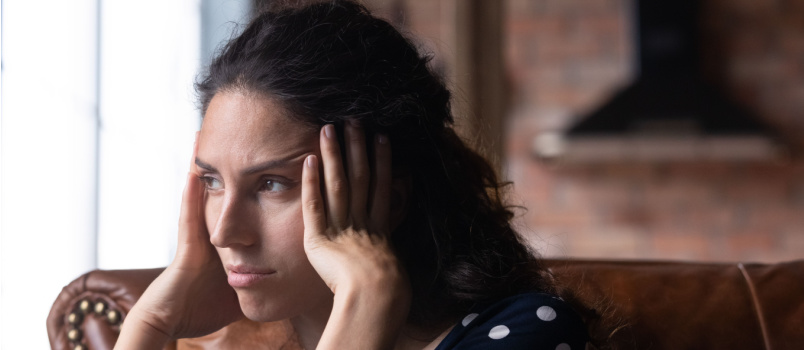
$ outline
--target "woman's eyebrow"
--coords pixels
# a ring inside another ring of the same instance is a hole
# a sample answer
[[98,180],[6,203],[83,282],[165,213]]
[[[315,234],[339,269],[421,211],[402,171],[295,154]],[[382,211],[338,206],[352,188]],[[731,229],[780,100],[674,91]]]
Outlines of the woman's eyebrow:
[[[309,152],[305,151],[298,154],[293,154],[281,159],[271,160],[248,167],[240,172],[243,175],[249,175],[271,169],[286,167],[297,161],[300,156]],[[195,160],[195,164],[199,167],[212,172],[219,173],[217,169],[211,165],[203,161],[196,157]]]
[[249,175],[267,170],[278,168],[282,168],[286,167],[292,163],[299,155],[292,155],[285,158],[275,160],[271,160],[248,167],[240,172],[243,175]]
[[194,163],[199,167],[209,171],[217,173],[219,172],[217,169],[196,157]]

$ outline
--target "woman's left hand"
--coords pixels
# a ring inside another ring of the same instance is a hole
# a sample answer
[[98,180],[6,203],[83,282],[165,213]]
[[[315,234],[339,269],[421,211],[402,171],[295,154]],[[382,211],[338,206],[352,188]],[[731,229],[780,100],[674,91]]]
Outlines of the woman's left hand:
[[[323,165],[324,186],[320,185],[319,163],[316,156],[307,156],[303,172],[302,196],[304,224],[304,248],[310,262],[335,295],[332,312],[318,348],[388,348],[393,346],[399,331],[406,319],[410,303],[410,289],[407,277],[390,244],[391,153],[390,143],[386,136],[378,135],[374,138],[374,167],[370,170],[366,148],[365,133],[359,125],[352,123],[344,128],[347,161],[342,161],[334,125],[326,125],[321,131],[320,140]],[[326,194],[326,200],[321,193],[322,187]]]

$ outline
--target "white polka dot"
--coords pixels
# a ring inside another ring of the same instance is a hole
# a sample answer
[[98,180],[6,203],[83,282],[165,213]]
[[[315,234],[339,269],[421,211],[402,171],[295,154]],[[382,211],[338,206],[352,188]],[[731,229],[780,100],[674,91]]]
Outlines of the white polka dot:
[[571,347],[566,343],[561,343],[563,344],[559,344],[555,349],[556,350],[571,350]]
[[464,327],[465,327],[475,319],[478,315],[477,313],[472,313],[468,315],[461,321],[461,322]]
[[538,318],[544,321],[551,321],[555,319],[556,317],[556,313],[554,309],[552,307],[548,306],[542,306],[537,309],[536,313]]
[[510,332],[509,328],[507,326],[503,325],[499,325],[494,327],[490,330],[490,331],[488,336],[492,339],[501,339],[506,337]]

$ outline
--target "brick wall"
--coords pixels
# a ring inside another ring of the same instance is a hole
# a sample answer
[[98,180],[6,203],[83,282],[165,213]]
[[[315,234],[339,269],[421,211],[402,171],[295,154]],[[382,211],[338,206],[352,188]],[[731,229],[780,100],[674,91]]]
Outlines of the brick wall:
[[[544,163],[531,155],[532,140],[539,132],[566,128],[583,113],[599,105],[634,77],[630,16],[631,0],[506,0],[506,57],[511,96],[506,140],[506,176],[515,182],[511,202],[524,206],[516,224],[545,256],[713,260],[722,261],[778,261],[804,257],[804,161],[799,154],[786,161],[757,163],[695,162],[576,164]],[[738,103],[750,108],[782,134],[800,155],[804,147],[804,0],[703,0],[705,21],[704,35],[708,74],[721,83]],[[405,13],[398,18],[443,62],[450,62],[450,6],[454,0],[377,0],[391,18],[387,5],[393,3]]]
[[[541,131],[564,129],[580,114],[596,106],[633,77],[628,11],[631,2],[624,0],[509,0],[508,5],[508,62],[516,90],[507,141],[508,175],[515,183],[516,200],[529,209],[520,216],[520,226],[545,255],[554,256],[683,259],[733,261],[738,260],[777,261],[804,257],[804,165],[799,156],[787,161],[758,163],[698,162],[575,164],[546,164],[531,157],[531,139]],[[804,1],[708,0],[704,2],[708,65],[711,75],[724,85],[737,102],[753,110],[783,134],[798,151],[804,143]]]

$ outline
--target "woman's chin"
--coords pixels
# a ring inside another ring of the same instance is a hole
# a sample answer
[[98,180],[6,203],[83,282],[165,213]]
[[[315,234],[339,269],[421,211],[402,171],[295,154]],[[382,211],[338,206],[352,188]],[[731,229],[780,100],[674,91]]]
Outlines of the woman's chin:
[[281,301],[276,300],[272,300],[268,298],[261,298],[250,293],[237,292],[240,306],[243,313],[250,320],[258,322],[268,322],[286,319],[294,316],[293,311],[286,307],[288,305],[282,305]]
[[333,295],[322,281],[319,289],[313,287],[284,289],[266,288],[235,288],[241,310],[248,319],[260,322],[268,322],[288,319],[304,315],[316,317],[321,316],[328,317],[332,307]]
[[277,315],[268,314],[254,310],[249,310],[243,309],[243,312],[247,319],[257,322],[271,322],[283,320],[290,317],[274,317]]

